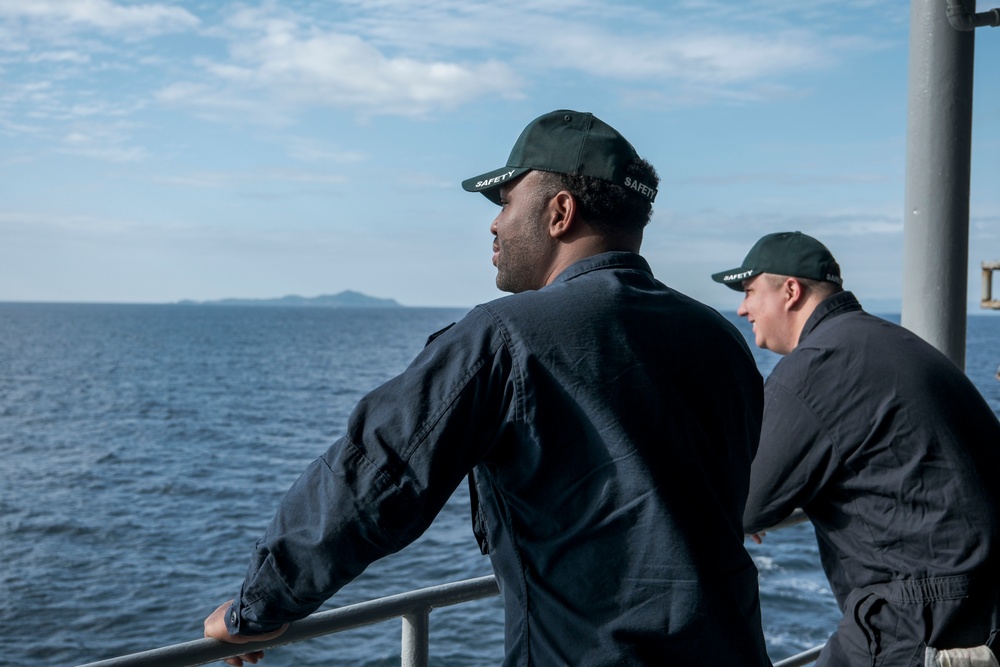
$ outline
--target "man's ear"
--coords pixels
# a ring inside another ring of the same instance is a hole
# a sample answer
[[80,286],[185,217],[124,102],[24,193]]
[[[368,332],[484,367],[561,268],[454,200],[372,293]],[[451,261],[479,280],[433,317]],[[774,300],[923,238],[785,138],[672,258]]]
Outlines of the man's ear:
[[794,310],[802,306],[805,302],[806,293],[805,288],[797,278],[788,276],[782,285],[782,292],[785,298],[785,310]]
[[565,190],[557,192],[550,200],[547,210],[549,216],[548,231],[550,236],[555,239],[561,238],[571,230],[577,221],[578,212],[577,203],[573,195]]

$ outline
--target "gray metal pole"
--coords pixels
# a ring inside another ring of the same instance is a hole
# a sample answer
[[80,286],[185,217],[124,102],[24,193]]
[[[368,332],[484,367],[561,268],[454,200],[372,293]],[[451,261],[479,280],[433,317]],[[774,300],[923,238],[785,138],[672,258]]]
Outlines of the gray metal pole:
[[429,661],[429,615],[432,608],[428,606],[403,615],[402,620],[401,655],[401,667],[428,667]]
[[[908,111],[904,220],[904,266],[902,324],[942,351],[960,367],[964,369],[967,306],[970,168],[974,48],[974,32],[957,30],[949,24],[946,0],[911,0]],[[967,3],[975,12],[975,0]]]

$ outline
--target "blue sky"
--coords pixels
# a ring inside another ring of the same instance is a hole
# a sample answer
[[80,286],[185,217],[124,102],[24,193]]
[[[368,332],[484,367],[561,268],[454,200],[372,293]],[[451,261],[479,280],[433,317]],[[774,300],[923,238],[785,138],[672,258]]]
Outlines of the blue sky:
[[[460,180],[502,165],[521,128],[539,114],[561,108],[591,111],[620,130],[658,168],[662,182],[643,250],[661,281],[717,307],[734,310],[739,296],[709,279],[710,273],[736,266],[759,235],[798,228],[825,241],[844,267],[846,284],[868,305],[896,301],[901,296],[909,6],[904,0],[815,0],[808,2],[541,0],[516,6],[453,0],[229,1],[0,0],[0,301],[142,302],[330,294],[350,289],[412,305],[468,306],[496,297],[489,225],[497,210],[483,196],[463,192]],[[1000,55],[1000,30],[982,27],[977,33],[970,238],[969,301],[979,300],[979,262],[1000,259],[1000,89],[994,78]]]

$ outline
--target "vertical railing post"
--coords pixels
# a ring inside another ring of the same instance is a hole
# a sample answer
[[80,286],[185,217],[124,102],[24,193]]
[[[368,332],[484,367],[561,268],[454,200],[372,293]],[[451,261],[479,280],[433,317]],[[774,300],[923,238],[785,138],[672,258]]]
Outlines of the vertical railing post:
[[989,265],[985,262],[982,262],[982,284],[981,301],[983,308],[988,307],[988,303],[993,300],[992,297],[992,269],[988,268]]
[[429,621],[430,607],[425,607],[403,615],[402,622],[401,667],[428,667],[429,661]]

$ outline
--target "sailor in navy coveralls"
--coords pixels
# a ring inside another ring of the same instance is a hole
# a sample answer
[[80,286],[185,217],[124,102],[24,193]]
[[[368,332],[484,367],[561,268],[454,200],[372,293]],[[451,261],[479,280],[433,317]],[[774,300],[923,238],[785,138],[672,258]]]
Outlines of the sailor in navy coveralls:
[[[766,381],[763,428],[744,519],[746,532],[759,533],[801,507],[813,522],[824,569],[844,616],[817,662],[820,667],[919,667],[942,664],[995,664],[988,648],[1000,628],[1000,484],[1000,422],[966,375],[948,358],[908,330],[864,312],[852,293],[843,291],[839,266],[823,243],[798,232],[779,232],[760,239],[740,267],[713,275],[714,279],[746,293],[738,313],[752,321],[757,345],[784,355]],[[975,649],[983,662],[945,662],[936,654],[959,648]]]
[[[237,643],[274,635],[287,623],[305,617],[377,559],[404,548],[426,529],[459,484],[472,475],[473,529],[498,578],[505,608],[505,666],[655,665],[763,667],[769,665],[761,632],[757,571],[743,544],[742,517],[760,425],[764,389],[750,352],[740,333],[718,313],[660,283],[638,251],[659,181],[653,169],[618,132],[587,112],[559,111],[538,117],[522,132],[505,167],[464,182],[465,189],[480,192],[502,207],[491,227],[498,288],[513,294],[476,307],[462,320],[434,336],[405,372],[367,395],[351,415],[346,434],[309,467],[284,498],[270,527],[256,546],[240,594],[206,620],[206,635]],[[250,650],[230,664],[261,657]]]

